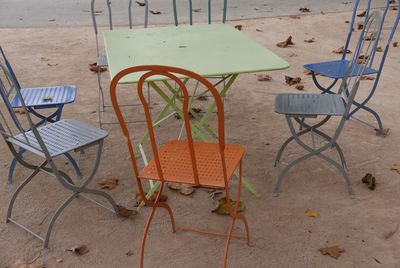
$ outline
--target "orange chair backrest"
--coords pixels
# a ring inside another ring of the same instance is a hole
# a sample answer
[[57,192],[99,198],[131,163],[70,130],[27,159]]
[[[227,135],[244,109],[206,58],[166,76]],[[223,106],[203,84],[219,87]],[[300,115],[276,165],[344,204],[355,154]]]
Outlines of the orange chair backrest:
[[152,118],[149,110],[149,106],[143,94],[143,86],[148,78],[155,76],[164,76],[175,82],[179,87],[183,95],[183,116],[188,142],[194,177],[195,179],[194,184],[199,184],[199,180],[194,149],[192,134],[189,117],[189,93],[186,86],[175,74],[178,74],[197,81],[201,84],[205,86],[214,98],[218,117],[218,135],[219,147],[221,155],[223,172],[226,182],[226,167],[224,154],[225,146],[224,112],[223,103],[220,95],[216,88],[206,79],[194,72],[180,68],[156,65],[144,65],[142,66],[131,67],[121,71],[115,75],[111,82],[110,89],[111,101],[123,133],[126,139],[136,178],[138,179],[139,171],[130,134],[120,108],[116,94],[117,85],[122,78],[133,73],[143,73],[141,76],[137,85],[137,92],[140,100],[143,106],[153,155],[159,177],[163,182],[164,178],[158,153],[158,149],[154,134]]

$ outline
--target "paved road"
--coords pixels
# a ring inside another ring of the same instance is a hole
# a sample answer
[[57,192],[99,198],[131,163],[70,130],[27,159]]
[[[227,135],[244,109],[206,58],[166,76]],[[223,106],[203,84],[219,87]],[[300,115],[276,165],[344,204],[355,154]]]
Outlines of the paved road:
[[[0,27],[13,27],[74,26],[91,25],[90,14],[90,0],[0,0]],[[271,17],[298,14],[299,7],[307,7],[311,9],[312,13],[348,11],[352,9],[352,1],[348,0],[229,0],[228,19],[233,20],[266,17]],[[151,10],[161,11],[161,15],[150,15],[150,24],[168,23],[172,23],[172,13],[171,4],[172,0],[149,0],[149,6]],[[127,18],[127,11],[125,10],[128,0],[112,0],[115,22],[119,24],[126,24]],[[207,0],[194,0],[193,4],[195,10],[201,8],[200,12],[194,14],[202,21],[205,18]],[[96,8],[99,12],[98,19],[105,22],[106,18],[105,0],[99,0]],[[182,14],[182,19],[187,21],[187,0],[178,0]],[[144,8],[135,4],[135,9],[134,13],[139,20]],[[219,10],[221,5],[217,6],[223,0],[215,1],[215,10]],[[374,1],[378,6],[384,4],[384,0]],[[136,25],[141,21],[135,21]]]

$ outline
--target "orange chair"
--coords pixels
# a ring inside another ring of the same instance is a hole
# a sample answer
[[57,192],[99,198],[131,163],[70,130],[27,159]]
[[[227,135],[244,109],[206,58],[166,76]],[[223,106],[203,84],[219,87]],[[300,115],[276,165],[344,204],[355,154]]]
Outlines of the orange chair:
[[[239,167],[239,180],[236,200],[238,205],[240,198],[242,174],[242,161],[245,151],[241,145],[225,144],[224,115],[223,103],[217,90],[208,80],[193,72],[179,68],[164,66],[148,65],[128,68],[121,71],[111,80],[110,90],[112,103],[123,133],[126,139],[140,194],[146,205],[152,209],[145,227],[141,247],[140,267],[143,267],[144,251],[147,234],[156,209],[163,208],[167,210],[171,220],[173,233],[177,230],[191,231],[202,234],[226,237],[226,242],[224,258],[224,267],[227,267],[227,258],[231,237],[246,240],[249,245],[250,238],[247,220],[243,214],[237,211],[237,206],[233,206],[230,197],[228,183],[235,170]],[[189,184],[197,186],[216,187],[225,189],[228,207],[231,219],[231,223],[227,233],[218,233],[176,226],[171,208],[166,204],[159,201],[165,182],[172,182]],[[177,83],[183,95],[183,117],[187,136],[187,140],[173,140],[168,142],[159,149],[156,143],[148,104],[143,94],[143,86],[146,79],[156,75],[164,76]],[[150,138],[153,158],[144,169],[139,170],[136,160],[130,134],[120,109],[116,95],[117,84],[124,76],[138,72],[143,73],[137,85],[138,94],[143,106]],[[192,136],[188,112],[189,94],[185,84],[178,78],[176,74],[196,80],[210,91],[215,100],[218,118],[218,143],[194,142]],[[156,180],[161,183],[154,201],[147,199],[143,190],[142,180]],[[232,235],[236,219],[243,221],[246,231],[246,235]]]

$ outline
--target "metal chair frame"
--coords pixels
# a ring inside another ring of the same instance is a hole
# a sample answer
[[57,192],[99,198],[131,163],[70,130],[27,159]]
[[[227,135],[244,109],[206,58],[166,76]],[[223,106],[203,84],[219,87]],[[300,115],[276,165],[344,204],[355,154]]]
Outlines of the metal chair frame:
[[[98,117],[100,128],[104,125],[111,124],[119,124],[116,122],[102,122],[101,112],[105,112],[105,108],[112,106],[105,104],[104,93],[103,88],[101,82],[101,68],[108,66],[107,59],[105,55],[100,55],[98,32],[98,26],[96,16],[95,4],[96,0],[91,0],[91,13],[96,42],[96,52],[97,58],[96,62],[98,70],[97,74],[98,86],[98,100],[99,104],[98,113]],[[108,26],[110,31],[114,29],[112,12],[111,1],[109,0],[101,0],[106,2],[107,8],[108,22]],[[128,4],[128,9],[129,29],[133,29],[133,16],[132,12],[133,0],[127,0]],[[147,28],[148,24],[148,17],[149,9],[148,0],[144,0],[145,5],[144,8],[145,12],[144,17],[144,28]],[[132,104],[125,104],[121,106],[138,106],[134,104]],[[138,123],[136,120],[129,123]]]
[[[178,11],[177,7],[176,0],[173,0],[173,8],[174,20],[175,26],[178,26],[179,23],[178,18]],[[222,23],[224,23],[226,22],[227,14],[227,4],[228,0],[222,0],[223,2],[223,6]],[[193,7],[192,0],[188,0],[189,6],[189,22],[191,26],[193,23]],[[208,24],[211,24],[212,20],[212,0],[208,0]]]
[[[368,103],[374,95],[378,85],[384,65],[393,37],[396,32],[400,18],[400,10],[398,10],[389,36],[384,49],[382,58],[377,69],[375,71],[375,79],[372,87],[368,95],[361,101],[353,100],[354,107],[348,115],[348,119],[353,118],[375,129],[378,135],[384,135],[384,130],[382,121],[378,113],[371,108],[367,106]],[[356,17],[359,8],[360,0],[356,0],[351,20],[347,37],[344,48],[344,52],[340,61],[346,61],[347,53],[352,37]],[[333,81],[327,86],[321,85],[317,78],[317,73],[310,69],[311,71],[313,81],[317,88],[322,91],[322,94],[336,94],[332,90],[340,78],[342,81],[346,77],[337,78],[333,78]],[[377,122],[378,126],[376,127],[354,116],[359,110],[363,110],[373,115]],[[382,31],[388,11],[391,7],[391,0],[386,0],[386,5],[383,11],[382,20],[376,36],[378,40],[381,38]],[[372,0],[368,0],[366,11],[366,20],[370,14],[371,4]],[[372,57],[369,63],[371,69],[374,62],[376,50],[378,43],[377,43],[371,57]],[[303,66],[308,69],[307,65]],[[396,4],[400,4],[398,0]]]
[[[47,123],[53,123],[59,121],[61,118],[63,110],[65,103],[60,104],[52,105],[45,104],[47,105],[39,105],[27,106],[27,110],[33,115],[41,120],[35,123],[36,127],[40,126]],[[0,51],[3,60],[0,60],[0,62],[4,62],[5,65],[19,90],[25,90],[21,86],[16,76],[11,64],[7,58],[1,46],[0,47]],[[81,176],[81,172],[78,164],[71,155],[70,153],[65,153],[66,157],[72,165],[77,175],[77,176]],[[15,158],[10,165],[8,175],[8,183],[11,184],[13,179],[13,175],[18,162]],[[50,115],[44,115],[38,112],[38,110],[43,110],[54,109],[56,110]],[[27,151],[22,148],[18,149],[18,156],[22,158],[23,154]],[[17,108],[16,106],[12,108]]]
[[[342,98],[344,107],[340,121],[333,136],[330,136],[322,131],[320,127],[327,123],[332,116],[339,116],[339,114],[330,113],[320,114],[313,111],[313,107],[309,107],[310,112],[301,114],[295,114],[281,111],[279,107],[279,98],[290,95],[307,96],[315,96],[321,98],[329,97],[329,96],[317,94],[279,94],[276,99],[276,112],[284,114],[292,136],[285,141],[278,152],[275,162],[275,181],[274,196],[278,196],[281,183],[283,178],[294,166],[307,159],[313,156],[317,156],[331,164],[343,175],[349,193],[351,197],[353,193],[350,180],[347,173],[347,166],[343,152],[337,141],[348,118],[363,74],[368,65],[376,46],[378,39],[369,41],[367,47],[365,37],[369,34],[376,31],[382,21],[379,12],[375,11],[367,18],[365,26],[360,35],[356,50],[339,89],[337,95]],[[308,153],[292,161],[281,170],[280,165],[281,158],[286,148],[293,140]],[[324,154],[324,151],[335,148],[340,158],[340,163]],[[325,118],[312,125],[305,123],[303,118],[316,118],[321,115]],[[300,138],[307,133],[311,133],[312,143],[312,147]],[[364,51],[367,56],[366,60],[362,65],[357,64],[358,56]],[[326,142],[320,147],[315,147],[315,134]],[[294,121],[299,124],[300,130],[293,125]]]
[[[4,114],[0,109],[0,133],[15,159],[23,166],[33,171],[22,183],[13,194],[8,207],[6,221],[8,223],[13,223],[44,242],[44,248],[48,247],[52,230],[57,219],[65,208],[76,198],[81,196],[89,200],[102,207],[112,211],[118,215],[117,207],[115,201],[106,193],[96,190],[88,188],[88,185],[93,178],[98,168],[102,151],[104,137],[105,138],[108,132],[90,127],[94,134],[86,129],[85,133],[73,132],[69,133],[77,139],[82,136],[97,135],[97,138],[91,138],[86,142],[79,143],[55,154],[54,149],[50,150],[42,137],[46,132],[57,127],[65,131],[65,122],[73,124],[80,129],[89,127],[74,120],[62,120],[45,126],[37,127],[32,120],[25,103],[19,87],[8,69],[0,61],[0,70],[4,75],[5,79],[0,79],[0,96],[5,106],[6,111]],[[40,171],[51,175],[56,178],[61,185],[72,193],[57,209],[51,219],[45,237],[40,236],[29,228],[13,219],[12,214],[15,202],[19,194],[23,189]],[[77,152],[93,146],[97,146],[96,158],[92,170],[82,181],[80,185],[76,185],[69,175],[57,168],[53,158],[62,154],[66,151],[73,151]],[[13,110],[11,105],[10,98],[13,98],[14,90],[17,97],[22,104],[22,109],[25,109],[26,120],[30,127],[30,131],[25,131],[20,121]],[[42,163],[38,165],[29,163],[22,158],[16,148],[21,146],[28,151],[44,159]],[[84,195],[86,193],[101,196],[108,200],[113,208],[111,209]],[[61,143],[63,137],[57,136],[57,140]]]
[[[124,136],[125,136],[140,195],[146,206],[150,207],[151,211],[146,224],[141,244],[140,263],[141,268],[144,264],[144,252],[148,231],[157,207],[166,209],[169,215],[174,233],[178,230],[196,232],[194,233],[226,237],[227,239],[225,247],[224,262],[224,267],[226,267],[230,241],[232,237],[246,240],[249,244],[250,238],[247,221],[244,215],[237,211],[238,206],[233,207],[231,203],[228,182],[227,167],[225,161],[225,140],[224,117],[223,103],[219,94],[215,87],[207,80],[199,75],[190,71],[179,68],[164,66],[149,65],[128,68],[119,72],[111,81],[110,90],[112,103]],[[147,78],[159,75],[164,76],[177,84],[183,95],[183,111],[180,115],[184,120],[188,146],[194,179],[192,184],[200,186],[203,183],[199,180],[198,165],[196,157],[192,135],[191,124],[189,117],[189,94],[184,82],[189,78],[193,78],[206,87],[214,97],[217,110],[218,122],[218,140],[219,152],[221,159],[227,205],[230,213],[231,223],[227,233],[221,233],[199,230],[189,227],[180,227],[176,225],[172,211],[168,204],[160,203],[160,199],[165,183],[164,172],[160,160],[158,146],[156,142],[153,127],[153,121],[150,114],[149,106],[143,94],[143,86]],[[152,151],[160,184],[159,188],[154,201],[150,201],[147,197],[143,189],[142,182],[143,178],[139,169],[131,140],[131,136],[128,129],[120,108],[116,94],[118,83],[124,76],[138,72],[143,72],[137,86],[137,91],[143,107],[147,123],[148,133],[150,139]],[[246,236],[237,236],[232,234],[234,225],[237,219],[244,223],[246,231]],[[242,157],[239,163],[239,177],[238,190],[236,202],[240,202],[240,198],[242,179]],[[177,78],[174,74],[180,74],[188,77],[183,81]]]

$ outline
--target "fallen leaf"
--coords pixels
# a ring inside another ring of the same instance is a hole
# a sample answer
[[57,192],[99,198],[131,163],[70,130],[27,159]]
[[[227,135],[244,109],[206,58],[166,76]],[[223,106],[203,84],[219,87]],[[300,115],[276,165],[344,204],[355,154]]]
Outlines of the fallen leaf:
[[306,75],[312,75],[313,72],[310,70],[306,69],[302,72]]
[[[344,46],[342,46],[337,49],[332,51],[333,53],[342,54],[344,53]],[[352,53],[348,48],[346,52],[347,54],[351,54]]]
[[367,184],[369,189],[372,191],[375,190],[376,186],[376,179],[372,174],[368,173],[361,179],[362,183]]
[[48,61],[51,60],[45,57],[41,57],[40,60],[43,61]]
[[397,224],[394,230],[386,233],[387,234],[384,234],[383,238],[386,240],[393,236],[398,230],[399,228],[399,224]]
[[89,66],[90,71],[91,71],[95,73],[107,71],[107,68],[105,67],[99,67],[98,68],[97,63],[93,63],[89,64]]
[[178,192],[183,195],[187,196],[193,194],[195,191],[194,187],[190,185],[186,184],[174,183],[168,183],[167,185],[170,189]]
[[346,20],[345,23],[347,23],[347,24],[351,22],[348,20]]
[[256,29],[257,32],[262,32],[264,31],[260,29]]
[[295,57],[299,56],[295,53],[293,52],[288,55],[290,57]]
[[384,133],[380,133],[379,129],[375,129],[376,133],[376,137],[377,136],[385,137],[389,135],[390,129],[391,128],[384,128],[382,132]]
[[361,22],[360,21],[357,25],[357,29],[360,30],[362,30],[364,26],[365,25]]
[[[136,194],[136,200],[135,205],[136,207],[140,205],[143,200],[140,194]],[[161,194],[160,199],[159,197],[159,202],[166,202],[168,200],[168,196],[165,194]],[[149,201],[155,201],[156,195],[157,197],[158,192],[156,192],[158,191],[154,192],[152,196],[149,199]],[[145,191],[145,195],[147,196],[147,194]]]
[[45,102],[50,102],[54,99],[53,98],[52,96],[46,96],[42,98],[42,101]]
[[55,22],[57,20],[55,19],[48,19],[49,22]]
[[395,163],[391,169],[392,170],[396,171],[399,175],[400,173],[400,163],[396,163],[396,165]]
[[208,99],[208,97],[204,95],[200,96],[197,98],[197,100],[202,101],[207,101]]
[[100,14],[104,11],[101,10],[95,10],[95,14]]
[[289,84],[287,85],[291,86],[295,84],[297,84],[301,82],[301,78],[300,77],[296,77],[294,78],[289,76],[285,76],[285,80],[286,84]]
[[289,46],[290,45],[294,45],[294,43],[292,41],[292,36],[290,36],[284,41],[280,42],[276,44],[278,47],[285,48]]
[[366,11],[364,11],[362,12],[358,14],[357,13],[357,17],[365,17],[366,15]]
[[73,253],[78,256],[81,256],[88,253],[89,251],[88,247],[86,245],[83,245],[79,246],[74,246],[66,250],[67,251],[69,251]]
[[235,25],[234,28],[235,28],[240,31],[241,31],[243,26],[241,25]]
[[303,91],[304,89],[304,85],[296,85],[295,89],[300,90],[298,91]]
[[383,52],[383,50],[381,46],[380,46],[376,48],[376,52]]
[[199,9],[193,9],[193,12],[197,12],[196,13],[201,11],[201,8],[197,8]]
[[373,32],[368,35],[364,37],[364,40],[369,41],[371,41],[376,40],[377,34],[377,32]]
[[128,209],[125,207],[121,205],[117,205],[118,214],[123,217],[127,218],[133,215],[136,215],[137,213],[137,211],[136,210],[132,210]]
[[301,19],[301,17],[296,15],[292,15],[290,16],[289,17],[289,18],[294,19]]
[[220,195],[224,193],[224,191],[215,189],[209,194],[209,197],[212,199],[214,199]]
[[299,8],[299,12],[300,11],[304,13],[310,13],[311,12],[309,8],[304,7],[300,7],[302,8]]
[[63,259],[56,259],[56,262],[59,263],[63,263]]
[[362,64],[366,62],[368,58],[368,56],[364,55],[359,55],[357,61],[358,64]]
[[[227,201],[226,197],[223,197],[218,200],[218,206],[211,212],[221,215],[229,215],[230,213],[230,211],[228,209]],[[239,205],[237,211],[237,212],[241,212],[244,211],[245,207],[243,202],[241,201],[240,200]],[[236,202],[237,201],[230,200],[231,202],[232,209],[235,209],[237,205]]]
[[319,250],[322,254],[323,255],[328,255],[336,259],[338,259],[341,255],[341,253],[345,252],[345,250],[341,248],[338,247],[340,246],[334,246],[332,247],[328,247],[319,249]]
[[305,215],[311,218],[315,218],[319,217],[319,213],[318,212],[313,210],[308,209],[305,211]]
[[150,10],[150,13],[154,15],[160,15],[161,13],[161,11]]
[[360,79],[363,80],[375,80],[375,77],[371,76],[367,76],[363,75],[363,77],[362,75]]
[[374,257],[373,259],[378,263],[381,264],[381,263],[378,259]]
[[104,189],[114,189],[118,184],[119,180],[114,178],[106,178],[108,179],[103,179],[99,182],[98,183],[101,187],[99,188]]
[[51,63],[46,64],[51,67],[54,66],[58,66],[58,63],[53,64]]
[[398,42],[393,42],[393,47],[398,47]]
[[272,77],[270,75],[266,74],[258,74],[257,76],[257,80],[260,81],[268,81],[272,80]]
[[126,252],[126,256],[130,256],[134,255],[133,251],[129,250],[130,251]]
[[391,10],[398,10],[398,7],[393,6],[392,8],[391,6]]
[[315,38],[313,37],[310,39],[303,40],[305,41],[303,42],[310,43],[314,43],[315,42]]
[[175,183],[169,182],[168,184],[167,182],[167,187],[171,189],[172,190],[178,191],[180,188],[180,183]]
[[18,260],[12,264],[8,266],[5,267],[8,268],[46,268],[46,265],[44,264],[34,264],[30,262],[27,262],[22,260]]
[[136,2],[139,6],[143,6],[142,7],[146,5],[146,3],[145,2],[137,1]]
[[14,112],[17,114],[21,114],[22,115],[26,113],[25,109],[21,108],[17,108],[13,110],[15,111]]

